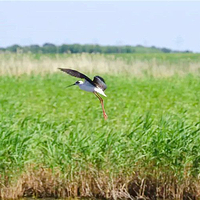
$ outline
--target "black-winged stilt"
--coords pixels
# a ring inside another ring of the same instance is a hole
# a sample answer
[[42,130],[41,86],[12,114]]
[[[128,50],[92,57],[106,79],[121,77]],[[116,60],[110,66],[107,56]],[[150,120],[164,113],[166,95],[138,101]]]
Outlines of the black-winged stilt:
[[107,87],[103,78],[99,76],[95,76],[93,80],[93,81],[85,75],[75,70],[62,68],[58,68],[62,71],[67,73],[72,76],[83,79],[85,79],[85,81],[77,81],[77,82],[73,84],[68,86],[69,87],[74,85],[78,85],[80,89],[85,90],[83,91],[93,92],[100,101],[102,107],[104,119],[107,119],[107,116],[104,107],[103,100],[100,96],[99,94],[106,96],[104,92],[104,89],[105,91]]

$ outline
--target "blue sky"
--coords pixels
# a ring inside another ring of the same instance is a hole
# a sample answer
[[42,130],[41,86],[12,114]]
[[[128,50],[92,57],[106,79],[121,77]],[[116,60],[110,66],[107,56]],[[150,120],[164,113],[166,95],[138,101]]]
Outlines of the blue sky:
[[200,2],[183,2],[179,1],[175,2],[171,1],[166,2],[134,1],[133,2],[127,1],[109,1],[86,1],[50,2],[46,1],[42,2],[21,2],[0,2],[0,47],[6,47],[15,44],[24,45],[37,44],[42,45],[47,42],[53,43],[59,45],[65,43],[95,44],[108,45],[139,45],[165,47],[177,50],[191,50],[195,52],[200,52]]

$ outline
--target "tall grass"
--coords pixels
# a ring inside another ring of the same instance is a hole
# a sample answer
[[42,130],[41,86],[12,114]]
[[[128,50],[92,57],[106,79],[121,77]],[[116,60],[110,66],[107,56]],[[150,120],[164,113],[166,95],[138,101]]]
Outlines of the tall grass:
[[118,54],[114,55],[92,54],[84,54],[74,54],[58,55],[22,54],[0,54],[0,75],[16,75],[37,73],[44,74],[57,72],[58,67],[67,68],[71,68],[83,71],[89,73],[95,73],[116,75],[120,74],[127,75],[138,76],[142,77],[147,75],[155,77],[168,77],[176,75],[183,76],[189,73],[196,74],[200,74],[200,54]]
[[[59,58],[53,55],[49,57],[44,57],[40,55],[0,55],[4,57],[8,56],[7,62],[9,67],[18,66],[18,61],[22,58],[21,72],[16,74],[11,70],[2,72],[0,79],[0,196],[7,199],[28,196],[46,197],[50,196],[59,197],[79,197],[126,198],[143,197],[167,199],[181,199],[198,198],[200,194],[199,185],[199,179],[200,161],[199,157],[200,147],[200,122],[200,92],[199,77],[185,72],[180,75],[167,76],[163,73],[164,77],[133,73],[136,77],[124,73],[123,68],[117,65],[119,59],[129,67],[133,67],[130,60],[136,58],[108,57],[101,55],[66,55]],[[81,91],[77,87],[65,89],[67,85],[73,83],[76,79],[60,72],[49,74],[47,65],[51,69],[59,67],[67,67],[79,69],[89,72],[93,75],[97,72],[104,75],[108,87],[106,91],[105,106],[108,116],[108,120],[104,121],[98,99],[92,94]],[[25,65],[46,67],[45,76],[35,73],[40,71],[26,71]],[[105,66],[109,66],[107,71],[92,65],[102,61],[105,58]],[[112,65],[106,62],[107,58],[117,68],[121,69],[123,73],[109,69]],[[94,66],[91,70],[79,60],[92,59],[87,66]],[[64,64],[74,59],[74,63],[68,66]],[[151,63],[148,59],[140,60],[144,63]],[[175,62],[167,59],[162,63]],[[175,70],[184,69],[177,65]],[[1,59],[2,64],[7,60]],[[23,74],[30,72],[30,75]]]

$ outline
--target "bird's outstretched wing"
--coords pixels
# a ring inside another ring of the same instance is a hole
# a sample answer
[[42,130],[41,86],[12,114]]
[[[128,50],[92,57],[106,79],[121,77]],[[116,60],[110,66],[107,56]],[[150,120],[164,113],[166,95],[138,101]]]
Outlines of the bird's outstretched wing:
[[95,85],[96,86],[102,89],[103,91],[106,90],[107,87],[103,78],[99,76],[95,76],[93,80],[93,82]]
[[75,70],[62,68],[59,68],[60,70],[66,73],[67,73],[72,76],[79,78],[84,79],[91,83],[93,85],[94,85],[93,81],[88,77],[85,75]]

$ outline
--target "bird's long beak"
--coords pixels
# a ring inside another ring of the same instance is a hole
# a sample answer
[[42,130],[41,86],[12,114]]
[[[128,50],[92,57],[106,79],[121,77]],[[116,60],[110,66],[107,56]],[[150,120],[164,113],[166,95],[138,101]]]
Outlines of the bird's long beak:
[[73,86],[77,84],[75,83],[73,84],[72,84],[68,86],[67,87],[67,88]]

